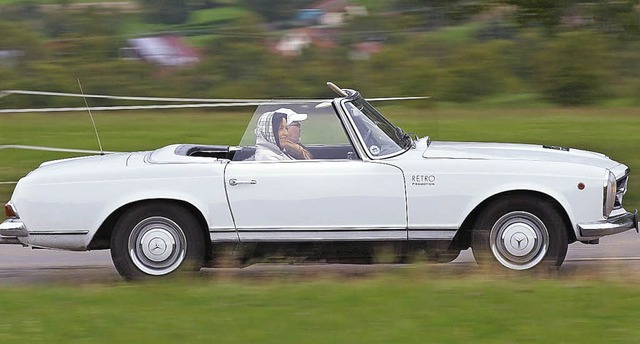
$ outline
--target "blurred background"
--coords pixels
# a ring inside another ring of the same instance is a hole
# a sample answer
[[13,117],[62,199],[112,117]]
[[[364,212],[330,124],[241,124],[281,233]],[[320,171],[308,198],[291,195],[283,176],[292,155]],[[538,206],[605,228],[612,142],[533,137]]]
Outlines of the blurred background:
[[[324,83],[331,80],[343,87],[356,88],[367,96],[430,95],[435,103],[471,103],[577,106],[575,105],[635,106],[640,104],[640,6],[638,0],[605,1],[601,0],[288,0],[136,0],[127,1],[69,0],[0,0],[0,88],[78,92],[77,79],[81,79],[86,92],[101,94],[190,97],[311,97],[331,95]],[[3,107],[20,107],[77,105],[77,99],[22,96],[3,99]],[[114,101],[97,100],[95,105],[107,105]]]
[[[439,140],[516,142],[558,145],[600,151],[632,168],[625,208],[640,208],[640,136],[640,0],[130,0],[0,0],[0,90],[28,90],[79,93],[79,79],[86,94],[204,98],[332,97],[326,81],[358,90],[366,97],[429,95],[430,100],[376,104],[385,116],[408,131]],[[640,332],[636,319],[640,302],[637,285],[640,280],[635,235],[615,239],[624,244],[590,246],[609,261],[572,261],[554,276],[492,274],[472,266],[451,265],[443,271],[427,266],[380,275],[328,271],[299,277],[285,269],[276,280],[256,276],[238,280],[205,273],[198,279],[165,281],[157,284],[118,284],[106,251],[96,268],[87,256],[73,256],[63,263],[40,250],[20,252],[3,247],[0,251],[0,316],[8,319],[0,329],[0,342],[142,342],[186,342],[265,343],[388,343],[639,342]],[[93,114],[106,151],[148,150],[174,143],[238,144],[254,108],[133,111],[108,111]],[[95,132],[86,112],[56,113],[0,114],[0,205],[9,199],[17,181],[44,161],[81,155],[76,153],[7,149],[14,144],[98,150]],[[80,98],[22,95],[0,96],[0,108],[84,107]],[[89,106],[140,104],[118,100],[90,98]],[[12,283],[32,285],[39,275],[40,285],[11,289],[3,286]],[[51,287],[52,282],[64,280],[70,288]]]

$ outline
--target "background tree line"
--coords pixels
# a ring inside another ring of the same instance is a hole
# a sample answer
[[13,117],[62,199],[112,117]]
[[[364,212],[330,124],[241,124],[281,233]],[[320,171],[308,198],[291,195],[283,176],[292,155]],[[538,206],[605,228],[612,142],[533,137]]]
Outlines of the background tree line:
[[[346,26],[331,30],[338,46],[330,50],[311,46],[298,57],[282,57],[269,50],[269,43],[283,34],[273,24],[291,17],[291,9],[307,6],[311,1],[285,0],[272,7],[265,0],[238,0],[232,4],[250,9],[249,13],[225,25],[210,28],[213,35],[201,48],[203,61],[191,67],[173,69],[120,58],[118,51],[131,36],[120,34],[119,28],[139,16],[111,11],[61,9],[46,12],[34,4],[6,5],[0,13],[0,50],[20,51],[20,58],[0,60],[1,88],[77,92],[77,79],[81,79],[86,92],[107,94],[188,97],[311,97],[330,95],[323,84],[328,80],[360,90],[369,96],[398,95],[431,95],[435,101],[462,102],[525,95],[563,105],[588,105],[612,98],[621,99],[624,104],[640,105],[640,9],[637,1],[519,0],[488,1],[402,0],[369,4],[370,15],[349,21]],[[231,5],[228,1],[140,0],[143,21],[180,26],[194,9]],[[10,97],[3,100],[4,105],[17,107],[70,105],[74,99],[31,97]],[[352,44],[363,41],[382,42],[383,51],[365,60],[350,59]],[[110,104],[107,99],[95,103]]]

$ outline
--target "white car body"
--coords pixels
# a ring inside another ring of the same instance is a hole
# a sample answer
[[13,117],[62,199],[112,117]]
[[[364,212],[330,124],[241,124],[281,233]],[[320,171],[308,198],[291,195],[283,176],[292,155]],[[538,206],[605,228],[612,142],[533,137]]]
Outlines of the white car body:
[[[394,242],[453,241],[491,200],[504,195],[533,195],[541,197],[558,206],[558,212],[566,220],[568,241],[596,242],[599,237],[637,228],[637,213],[628,212],[622,205],[629,168],[601,154],[573,149],[517,144],[432,142],[427,138],[418,139],[400,153],[382,157],[374,155],[344,104],[359,94],[350,90],[348,96],[334,99],[332,105],[353,146],[348,158],[277,161],[234,160],[229,157],[244,147],[173,145],[147,152],[119,153],[46,162],[20,180],[7,207],[10,218],[0,226],[1,241],[37,247],[76,250],[108,248],[112,228],[122,214],[132,205],[159,200],[175,202],[188,209],[206,228],[211,244],[268,242],[279,243],[312,242]],[[617,203],[608,215],[603,209],[610,172],[617,181]],[[213,151],[212,156],[191,156],[185,153],[189,151]],[[531,267],[502,264],[517,269]]]

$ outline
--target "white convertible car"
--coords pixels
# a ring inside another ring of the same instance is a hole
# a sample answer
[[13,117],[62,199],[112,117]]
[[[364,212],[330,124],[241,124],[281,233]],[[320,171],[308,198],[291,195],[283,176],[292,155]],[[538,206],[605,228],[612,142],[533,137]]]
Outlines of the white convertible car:
[[[637,211],[629,212],[622,207],[630,168],[599,153],[553,146],[511,144],[436,142],[408,134],[388,121],[356,91],[340,89],[330,84],[339,97],[322,101],[286,100],[259,105],[239,146],[175,144],[154,151],[108,154],[46,162],[19,181],[10,201],[4,206],[7,219],[0,226],[1,243],[69,250],[110,249],[115,267],[126,278],[159,276],[211,266],[231,256],[242,264],[279,257],[327,262],[372,263],[381,248],[403,261],[419,252],[436,261],[450,261],[470,246],[478,263],[520,270],[561,266],[569,244],[577,241],[595,245],[600,237],[638,228]],[[291,136],[301,132],[301,139]]]

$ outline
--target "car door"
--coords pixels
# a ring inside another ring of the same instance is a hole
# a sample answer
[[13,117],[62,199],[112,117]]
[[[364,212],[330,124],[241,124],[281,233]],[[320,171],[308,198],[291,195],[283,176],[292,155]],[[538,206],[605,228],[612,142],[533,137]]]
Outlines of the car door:
[[407,221],[404,179],[401,170],[394,166],[378,162],[345,159],[341,160],[273,161],[233,161],[226,165],[225,178],[228,200],[240,241],[283,241],[350,240],[407,240]]

